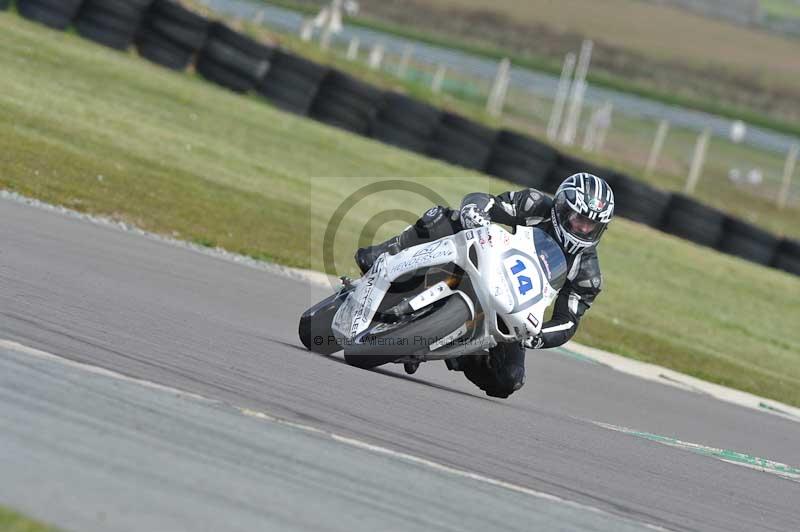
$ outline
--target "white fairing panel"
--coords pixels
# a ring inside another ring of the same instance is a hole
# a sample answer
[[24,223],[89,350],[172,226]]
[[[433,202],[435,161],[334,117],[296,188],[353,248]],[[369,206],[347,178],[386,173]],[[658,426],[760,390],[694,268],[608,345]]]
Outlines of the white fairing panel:
[[[536,241],[533,228],[519,226],[513,235],[496,224],[489,227],[467,230],[455,235],[404,250],[395,255],[383,254],[362,278],[334,317],[333,326],[334,334],[350,341],[369,327],[384,296],[394,280],[417,270],[453,262],[461,267],[472,281],[471,285],[484,316],[482,338],[492,338],[496,342],[521,340],[538,334],[541,328],[545,311],[558,294],[550,285],[550,268],[545,254],[537,254]],[[415,310],[437,299],[435,295],[446,288],[432,287],[429,294],[421,293],[411,301]]]
[[379,257],[362,279],[356,289],[338,311],[333,322],[333,330],[346,338],[352,339],[367,329],[392,281],[419,269],[457,261],[458,254],[452,237],[444,239],[406,249],[395,255],[385,254]]

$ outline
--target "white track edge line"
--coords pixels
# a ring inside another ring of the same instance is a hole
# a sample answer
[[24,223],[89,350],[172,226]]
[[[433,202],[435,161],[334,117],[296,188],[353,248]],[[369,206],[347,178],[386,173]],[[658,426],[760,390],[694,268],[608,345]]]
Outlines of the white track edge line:
[[130,377],[117,372],[89,364],[75,361],[13,341],[0,339],[0,348],[41,359],[51,361],[96,375],[138,385],[209,404],[222,405],[231,407],[243,415],[271,422],[328,438],[333,441],[352,447],[426,467],[430,469],[479,482],[536,498],[553,502],[642,526],[651,530],[669,532],[666,528],[609,512],[605,510],[519,485],[449,466],[430,460],[363,441],[308,425],[279,418],[263,412],[241,407],[193,393],[141,379]]

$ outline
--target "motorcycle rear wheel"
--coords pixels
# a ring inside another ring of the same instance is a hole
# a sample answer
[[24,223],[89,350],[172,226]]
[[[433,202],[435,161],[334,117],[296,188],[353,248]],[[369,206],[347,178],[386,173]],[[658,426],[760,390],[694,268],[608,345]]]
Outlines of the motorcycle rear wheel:
[[421,347],[425,347],[456,330],[471,318],[469,307],[462,297],[453,295],[440,307],[432,312],[406,322],[402,322],[388,329],[363,336],[358,343],[346,346],[344,354],[346,362],[350,365],[364,369],[369,369],[419,353]]

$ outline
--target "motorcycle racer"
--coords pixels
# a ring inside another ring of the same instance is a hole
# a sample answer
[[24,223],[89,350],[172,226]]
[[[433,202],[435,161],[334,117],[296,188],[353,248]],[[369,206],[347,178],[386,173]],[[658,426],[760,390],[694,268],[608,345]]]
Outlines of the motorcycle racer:
[[430,209],[414,224],[395,237],[375,246],[359,249],[354,257],[363,274],[383,252],[396,253],[403,249],[454,234],[462,230],[485,226],[492,222],[512,226],[536,226],[551,235],[562,248],[568,263],[567,281],[557,297],[551,319],[544,323],[539,334],[525,342],[501,343],[482,355],[467,355],[446,361],[448,369],[465,372],[466,377],[490,396],[505,398],[523,386],[525,377],[525,348],[552,348],[562,345],[574,336],[581,319],[602,289],[602,278],[596,248],[614,214],[614,194],[605,179],[587,173],[578,173],[564,180],[552,198],[530,187],[517,192],[509,191],[496,196],[476,192],[465,196],[458,211],[439,205]]

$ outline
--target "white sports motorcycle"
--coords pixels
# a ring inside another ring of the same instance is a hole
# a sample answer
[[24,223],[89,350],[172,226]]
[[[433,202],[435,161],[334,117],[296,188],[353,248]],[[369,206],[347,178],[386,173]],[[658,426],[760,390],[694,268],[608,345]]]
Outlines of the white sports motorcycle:
[[523,341],[540,333],[545,311],[555,299],[567,276],[567,262],[558,244],[544,230],[528,227],[517,227],[514,234],[493,223],[486,227],[464,230],[454,235],[403,250],[393,255],[384,252],[360,280],[344,280],[339,291],[306,311],[300,319],[299,330],[301,341],[311,351],[328,355],[343,349],[345,358],[350,365],[368,368],[391,362],[404,363],[407,372],[413,373],[422,361],[443,360],[486,350],[502,342]]

